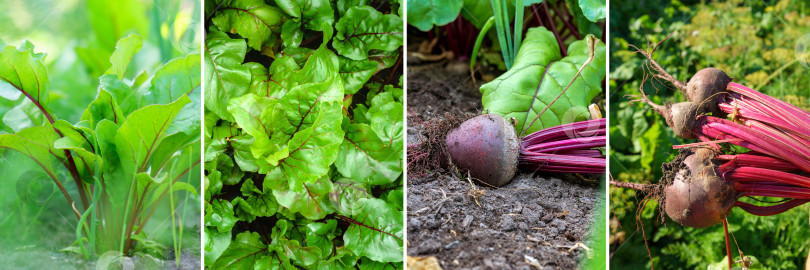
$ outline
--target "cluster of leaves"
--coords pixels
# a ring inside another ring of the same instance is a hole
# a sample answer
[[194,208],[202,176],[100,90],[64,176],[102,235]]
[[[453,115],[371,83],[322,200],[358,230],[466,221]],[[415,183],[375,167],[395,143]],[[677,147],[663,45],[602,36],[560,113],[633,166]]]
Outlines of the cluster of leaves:
[[[661,164],[673,158],[677,151],[672,150],[673,145],[684,144],[683,140],[677,137],[658,114],[641,104],[628,104],[626,95],[636,94],[642,86],[653,101],[659,104],[680,101],[674,90],[653,80],[642,81],[646,72],[643,57],[634,53],[629,44],[646,45],[648,41],[655,44],[672,34],[670,38],[659,45],[653,56],[662,67],[681,81],[687,81],[692,74],[705,67],[717,67],[728,73],[733,80],[806,109],[810,109],[809,69],[802,65],[797,45],[810,31],[810,7],[786,0],[766,4],[760,1],[736,1],[689,6],[675,0],[667,5],[643,3],[634,6],[611,5],[611,73],[610,117],[611,121],[610,134],[610,171],[616,180],[628,182],[654,182],[661,177]],[[730,229],[745,256],[753,256],[772,269],[790,269],[803,264],[808,251],[806,237],[810,232],[807,225],[808,211],[806,206],[773,217],[761,217],[733,212],[729,218]],[[723,231],[718,227],[703,229],[686,228],[662,219],[657,214],[657,203],[648,202],[639,224],[644,226],[649,247],[656,267],[673,268],[687,268],[706,267],[709,262],[724,262],[725,250]],[[613,215],[611,243],[612,265],[643,267],[651,262],[638,260],[648,256],[643,237],[635,231],[635,214],[641,199],[635,190],[611,189],[611,199]]]
[[[59,188],[66,200],[64,207],[73,208],[79,222],[76,230],[77,240],[71,250],[87,255],[112,251],[130,255],[138,251],[161,257],[162,246],[147,238],[144,228],[165,197],[169,195],[171,208],[175,209],[174,191],[186,191],[196,194],[190,171],[200,163],[200,53],[194,53],[169,61],[153,72],[143,71],[134,79],[125,78],[127,67],[144,42],[140,36],[131,35],[118,41],[115,51],[110,58],[111,67],[99,79],[100,83],[95,100],[86,106],[80,120],[74,124],[58,117],[49,107],[49,82],[47,69],[43,63],[45,53],[35,53],[32,43],[25,42],[17,47],[0,44],[0,88],[5,99],[33,105],[35,111],[9,110],[3,117],[14,133],[0,135],[0,147],[17,151],[35,161],[41,169]],[[63,184],[70,182],[59,177],[66,171],[76,186],[78,196],[71,196]],[[33,125],[32,117],[44,117],[47,121],[39,125]]]
[[[605,75],[606,46],[589,34],[585,39],[570,44],[567,57],[562,57],[554,35],[544,27],[530,28],[517,55],[515,66],[491,82],[481,86],[483,108],[488,111],[508,118],[513,117],[517,120],[516,130],[519,134],[525,130],[527,134],[546,128],[589,119],[590,115],[587,107],[596,96],[603,92],[602,85]],[[545,111],[536,122],[531,122],[541,111]],[[583,69],[590,56],[594,57]],[[562,96],[554,101],[561,92]],[[571,88],[562,93],[566,87]]]
[[401,76],[393,77],[401,69],[402,19],[394,14],[402,7],[396,2],[278,0],[271,3],[260,0],[225,0],[206,3],[210,23],[205,44],[206,79],[205,126],[205,263],[212,269],[269,269],[299,267],[318,269],[374,269],[403,268],[403,204],[402,153],[404,146]]

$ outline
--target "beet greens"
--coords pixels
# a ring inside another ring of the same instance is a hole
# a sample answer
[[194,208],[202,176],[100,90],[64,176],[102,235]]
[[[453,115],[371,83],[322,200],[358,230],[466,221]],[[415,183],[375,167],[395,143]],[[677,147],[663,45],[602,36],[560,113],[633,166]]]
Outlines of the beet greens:
[[213,2],[205,45],[206,76],[205,133],[205,260],[210,269],[265,269],[288,268],[331,269],[402,269],[403,253],[403,104],[401,47],[403,39],[403,21],[397,14],[400,3],[384,1],[373,6],[321,0],[305,1],[222,0]]

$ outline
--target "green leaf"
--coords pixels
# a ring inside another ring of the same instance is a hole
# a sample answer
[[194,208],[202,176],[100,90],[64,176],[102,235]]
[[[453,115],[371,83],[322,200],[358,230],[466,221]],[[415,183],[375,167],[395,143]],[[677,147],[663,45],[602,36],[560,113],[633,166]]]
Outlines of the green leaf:
[[286,13],[294,18],[291,20],[299,22],[299,28],[301,22],[307,22],[303,26],[310,30],[319,31],[323,31],[322,25],[332,25],[334,21],[334,12],[328,0],[275,0],[276,4]]
[[368,125],[364,124],[351,124],[349,119],[345,118],[343,125],[345,132],[345,139],[340,146],[339,158],[335,162],[336,167],[341,174],[356,181],[373,185],[380,185],[392,182],[398,178],[402,171],[401,154],[402,145],[400,143],[399,148],[392,148],[380,139]]
[[25,129],[20,131],[15,134],[0,134],[0,148],[5,148],[15,150],[32,159],[44,170],[53,177],[57,176],[55,165],[65,160],[64,152],[58,150],[53,147],[55,141],[61,137],[53,131],[55,130],[51,127],[38,126]]
[[358,216],[363,218],[355,221],[362,224],[353,223],[349,227],[343,237],[346,246],[359,256],[365,256],[373,260],[381,262],[399,262],[403,261],[403,219],[402,212],[392,206],[387,204],[382,200],[374,198],[362,199],[357,203],[363,206],[362,211]]
[[24,99],[19,105],[15,106],[3,115],[2,121],[5,126],[15,132],[31,127],[40,126],[47,123],[47,121],[44,115],[32,101],[28,99]]
[[253,136],[254,142],[250,147],[254,157],[261,157],[270,147],[270,136],[275,128],[271,124],[274,118],[275,107],[279,100],[264,97],[260,97],[251,93],[249,93],[240,97],[230,100],[228,104],[228,110],[234,117],[236,123],[241,127],[244,132]]
[[[99,89],[109,92],[117,103],[121,110],[122,115],[126,116],[130,114],[140,106],[140,94],[135,91],[128,85],[113,75],[102,75],[99,79]],[[96,118],[96,122],[100,121]]]
[[[201,71],[200,58],[200,54],[195,53],[179,58],[171,60],[158,69],[151,81],[149,92],[141,96],[141,106],[145,106],[153,104],[167,104],[172,102],[184,95],[186,95],[190,98],[191,102],[185,106],[175,119],[173,125],[177,130],[190,134],[199,134],[199,130],[201,126],[201,116],[200,112],[201,104],[200,90],[201,80],[200,75]],[[167,133],[172,134],[176,131],[171,130]]]
[[[568,56],[562,58],[554,34],[542,27],[537,27],[529,30],[518,53],[513,67],[493,81],[482,86],[482,103],[485,110],[508,118],[513,117],[517,120],[516,131],[520,134],[526,128],[526,134],[546,128],[577,121],[587,120],[589,115],[587,107],[593,98],[602,91],[601,82],[605,76],[605,45],[599,41],[595,47],[594,58],[582,71],[566,92],[529,128],[528,125],[572,80],[589,56],[588,40],[580,40],[571,44],[568,50]],[[591,35],[585,39],[594,39]],[[541,84],[538,92],[538,84]]]
[[242,232],[236,236],[236,237],[227,248],[210,268],[211,269],[253,269],[254,265],[258,266],[259,261],[268,255],[268,246],[261,242],[259,234],[255,232]]
[[233,122],[233,117],[226,110],[228,100],[234,97],[238,97],[247,92],[250,81],[250,73],[247,67],[242,65],[246,51],[246,46],[244,40],[238,39],[231,39],[224,32],[214,31],[210,31],[207,36],[205,47],[205,78],[206,82],[205,91],[205,108],[215,113],[222,119]]
[[264,44],[271,44],[275,43],[277,36],[281,31],[281,27],[285,19],[284,15],[280,9],[276,7],[267,5],[264,0],[222,0],[222,4],[217,11],[212,21],[220,30],[238,34],[248,39],[248,46],[256,50],[261,50]]
[[339,70],[339,75],[343,81],[345,94],[354,94],[363,87],[363,86],[378,70],[378,63],[366,59],[359,61],[352,60],[344,57],[339,57],[339,61],[340,65]]
[[214,229],[210,229],[209,227],[205,227],[204,238],[205,248],[204,255],[205,265],[212,265],[227,248],[231,242],[231,233],[230,231],[223,233],[219,232]]
[[249,196],[245,199],[238,197],[233,200],[233,204],[235,208],[235,214],[238,219],[247,222],[252,222],[257,217],[268,217],[274,215],[278,209],[278,204],[273,194],[269,193],[265,194],[256,194]]
[[[33,52],[33,48],[28,46],[24,47],[22,46],[18,49],[12,46],[6,46],[0,53],[0,91],[7,93],[19,92],[34,103],[44,106],[48,104],[48,90],[49,82],[46,68],[43,64],[41,60],[44,56],[38,56]],[[4,96],[14,97],[14,94],[4,94]]]
[[93,127],[101,120],[106,119],[115,123],[123,122],[125,118],[118,103],[110,93],[103,89],[99,89],[98,93],[95,100],[89,104],[82,115],[81,120],[84,121],[89,121]]
[[237,220],[235,216],[232,204],[226,200],[215,199],[211,205],[211,211],[206,211],[206,215],[205,226],[209,226],[216,227],[218,231],[222,233],[230,231],[232,227],[236,224]]
[[434,25],[441,26],[449,23],[455,20],[458,16],[464,3],[464,0],[407,0],[407,14],[409,24],[424,32],[430,31]]
[[165,133],[169,128],[173,120],[183,107],[190,102],[189,98],[184,95],[173,103],[166,105],[152,105],[144,107],[133,112],[121,126],[115,136],[115,145],[124,170],[129,175],[134,175],[138,172],[144,172],[149,164],[149,159],[155,150],[163,140]]
[[117,41],[115,50],[110,58],[110,62],[112,65],[104,74],[116,75],[119,80],[123,80],[127,67],[136,53],[142,48],[143,40],[139,35],[131,34],[126,37],[122,38]]
[[280,206],[287,208],[292,213],[299,213],[305,217],[312,220],[322,219],[327,215],[334,211],[329,203],[327,194],[333,189],[332,182],[327,178],[322,178],[313,183],[304,184],[304,191],[298,192],[288,190],[274,189],[272,192]]
[[357,6],[364,6],[368,5],[369,0],[338,0],[336,4],[336,8],[338,11],[339,17],[343,17],[348,10],[349,8]]
[[607,12],[605,0],[579,0],[579,5],[585,17],[590,21],[596,23],[606,18],[606,14]]
[[390,14],[384,14],[368,6],[352,7],[346,13],[338,22],[335,27],[337,32],[332,44],[336,51],[340,54],[354,60],[362,60],[368,58],[370,50],[392,51],[402,46],[403,38],[402,19],[396,15]]
[[385,92],[374,97],[366,115],[372,129],[383,142],[385,146],[400,154],[404,141],[403,132],[404,134],[403,113],[403,106],[401,102],[395,101],[395,91],[399,91],[401,96],[402,89],[398,88],[394,88],[388,85]]

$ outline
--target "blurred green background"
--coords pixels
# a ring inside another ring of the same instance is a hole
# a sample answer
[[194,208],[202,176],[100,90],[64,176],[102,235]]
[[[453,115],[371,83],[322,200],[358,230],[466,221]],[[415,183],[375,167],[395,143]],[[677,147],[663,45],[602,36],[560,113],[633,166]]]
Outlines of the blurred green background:
[[[49,108],[57,117],[73,123],[77,122],[85,108],[96,96],[99,76],[111,65],[109,60],[118,39],[132,33],[144,37],[143,47],[128,68],[127,78],[135,78],[143,70],[152,71],[171,59],[200,51],[202,35],[200,19],[201,2],[191,0],[127,0],[117,1],[95,0],[0,0],[0,40],[14,47],[27,40],[34,44],[35,52],[48,54],[44,60],[50,80]],[[39,265],[52,267],[55,262],[63,268],[85,268],[84,263],[55,251],[68,246],[76,240],[76,220],[53,182],[45,176],[34,162],[16,152],[0,150],[0,216],[0,262],[1,268],[33,267]],[[185,206],[177,212],[182,214],[184,230],[183,249],[199,257],[199,232],[200,208],[199,197],[187,195]],[[6,114],[9,110],[22,110],[29,113],[30,121],[27,126],[42,125],[45,119],[26,98],[12,101],[0,97],[0,133],[13,133],[25,127],[19,125],[19,119],[7,119]],[[150,226],[165,228],[165,234],[150,236],[168,247],[172,247],[171,223],[168,206],[162,209]],[[76,186],[68,181],[66,170],[60,177],[71,195],[77,196]],[[201,179],[198,171],[188,175],[189,179]],[[194,180],[195,186],[199,191],[199,180]]]
[[[674,0],[625,3],[612,2],[610,6],[610,80],[609,84],[610,150],[610,172],[616,181],[656,183],[661,176],[661,164],[672,159],[677,152],[671,146],[688,142],[675,136],[662,118],[647,106],[637,103],[629,104],[626,95],[637,94],[647,71],[641,67],[647,61],[639,54],[635,54],[629,43],[645,50],[648,41],[654,44],[673,34],[654,53],[653,58],[672,75],[685,83],[697,71],[706,67],[716,67],[726,72],[735,81],[808,110],[810,103],[810,2],[800,0],[703,2]],[[610,266],[616,269],[634,269],[649,268],[652,261],[656,269],[706,269],[710,264],[722,263],[726,254],[722,224],[700,230],[684,227],[663,216],[655,200],[649,201],[641,213],[637,213],[644,195],[628,189],[610,188]],[[808,221],[808,206],[804,205],[785,213],[770,217],[756,217],[735,208],[729,217],[730,229],[741,251],[747,256],[752,256],[768,269],[796,269],[805,263],[810,242],[810,225]],[[683,96],[675,93],[671,87],[648,81],[643,86],[650,98],[658,104],[686,100]],[[645,246],[640,225],[643,225],[652,260]],[[733,238],[731,244],[735,258],[740,258]],[[636,224],[636,214],[640,214],[640,222]]]

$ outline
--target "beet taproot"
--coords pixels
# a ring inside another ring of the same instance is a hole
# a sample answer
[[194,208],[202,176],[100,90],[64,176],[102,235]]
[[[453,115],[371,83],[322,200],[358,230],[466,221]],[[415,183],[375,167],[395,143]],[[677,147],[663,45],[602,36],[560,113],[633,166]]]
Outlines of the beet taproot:
[[720,223],[730,212],[739,197],[738,192],[719,175],[717,171],[718,162],[715,158],[716,153],[710,148],[699,147],[691,149],[691,153],[680,153],[688,155],[684,158],[677,158],[669,164],[670,168],[680,168],[671,175],[671,179],[665,180],[664,197],[664,208],[668,216],[681,225],[698,228],[708,227]]
[[469,171],[470,176],[493,186],[499,187],[508,183],[514,176],[517,170],[520,142],[513,126],[501,116],[493,114],[486,114],[469,119],[448,133],[446,137],[447,150],[454,164],[463,171]]
[[702,69],[695,74],[689,81],[687,84],[685,93],[689,101],[698,104],[703,111],[712,113],[716,116],[721,117],[722,112],[717,105],[718,93],[725,91],[732,79],[723,71],[712,67]]

